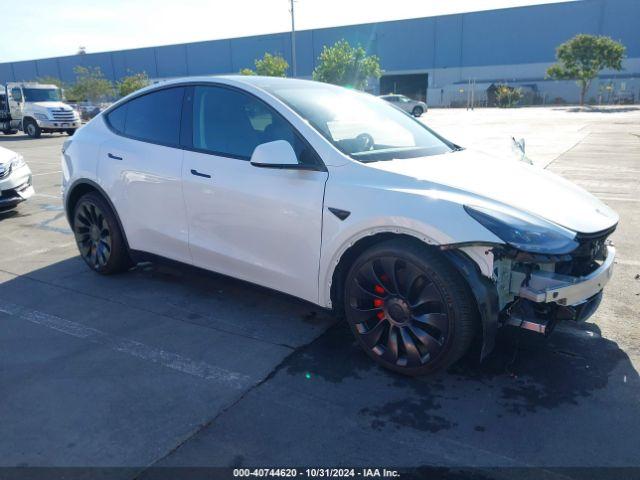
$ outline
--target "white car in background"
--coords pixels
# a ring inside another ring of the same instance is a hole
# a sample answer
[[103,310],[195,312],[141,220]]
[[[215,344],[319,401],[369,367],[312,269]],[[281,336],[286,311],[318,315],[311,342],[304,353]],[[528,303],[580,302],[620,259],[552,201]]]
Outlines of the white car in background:
[[547,334],[559,320],[583,321],[595,311],[612,270],[615,250],[605,242],[617,225],[618,215],[584,190],[551,173],[524,162],[494,158],[461,148],[436,134],[420,122],[372,95],[312,81],[244,76],[176,79],[134,92],[97,116],[64,144],[62,161],[64,205],[82,257],[97,273],[108,274],[127,270],[138,259],[163,257],[229,275],[310,301],[344,314],[358,342],[371,358],[388,368],[412,376],[446,368],[462,356],[474,340],[481,344],[483,357],[491,351],[498,327],[513,325]]
[[0,147],[0,212],[15,208],[18,204],[26,200],[33,195],[34,191],[32,184],[32,174],[22,155],[8,149]]
[[424,113],[427,111],[427,104],[424,102],[410,99],[404,95],[396,94],[381,95],[380,98],[401,109],[406,112],[411,114],[416,117],[420,117]]

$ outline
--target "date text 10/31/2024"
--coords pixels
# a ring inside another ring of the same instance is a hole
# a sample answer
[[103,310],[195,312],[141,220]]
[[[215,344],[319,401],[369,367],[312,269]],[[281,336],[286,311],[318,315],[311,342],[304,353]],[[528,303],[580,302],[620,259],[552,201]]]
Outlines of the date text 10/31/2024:
[[264,478],[281,477],[286,477],[293,478],[297,477],[318,478],[398,478],[402,475],[396,470],[381,468],[308,468],[303,470],[299,470],[294,468],[259,468],[253,469],[245,468],[233,469],[233,477],[260,477]]

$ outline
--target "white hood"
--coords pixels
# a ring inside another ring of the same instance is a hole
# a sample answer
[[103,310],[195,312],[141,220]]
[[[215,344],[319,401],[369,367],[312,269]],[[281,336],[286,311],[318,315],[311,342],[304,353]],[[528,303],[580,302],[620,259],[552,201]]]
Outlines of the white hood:
[[477,151],[464,150],[447,154],[411,159],[375,162],[367,165],[383,170],[424,181],[464,191],[538,216],[576,232],[585,233],[593,233],[607,229],[617,223],[619,218],[615,212],[585,190],[563,178],[541,168],[513,159],[497,159]]
[[68,105],[63,102],[59,101],[45,101],[43,102],[30,102],[30,106],[38,107],[43,109],[47,109],[51,108],[58,109],[62,108],[67,111],[69,111],[73,109]]

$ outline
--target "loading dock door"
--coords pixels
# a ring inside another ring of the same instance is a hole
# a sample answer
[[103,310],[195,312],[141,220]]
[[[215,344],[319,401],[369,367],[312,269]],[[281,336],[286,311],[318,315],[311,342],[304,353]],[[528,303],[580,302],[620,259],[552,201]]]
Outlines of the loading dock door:
[[426,101],[428,78],[428,74],[409,74],[387,75],[382,76],[380,80],[380,95],[389,94],[393,93],[406,95],[406,96],[415,100]]

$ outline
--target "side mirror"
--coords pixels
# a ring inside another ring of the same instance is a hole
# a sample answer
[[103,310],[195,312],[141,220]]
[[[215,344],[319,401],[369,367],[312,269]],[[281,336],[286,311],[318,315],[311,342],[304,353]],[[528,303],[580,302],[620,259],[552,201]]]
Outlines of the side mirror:
[[290,143],[284,140],[278,140],[258,145],[254,150],[250,162],[254,166],[264,168],[295,169],[304,169],[305,166],[298,163],[297,157]]
[[512,136],[512,140],[514,144],[514,147],[518,149],[521,153],[523,155],[525,155],[525,139],[523,138],[519,138],[521,139],[517,140],[513,137]]
[[521,138],[517,141],[513,136],[512,139],[513,145],[512,145],[515,152],[520,155],[520,160],[521,160],[527,163],[532,164],[533,162],[526,156],[525,149],[525,139]]

